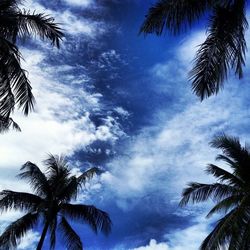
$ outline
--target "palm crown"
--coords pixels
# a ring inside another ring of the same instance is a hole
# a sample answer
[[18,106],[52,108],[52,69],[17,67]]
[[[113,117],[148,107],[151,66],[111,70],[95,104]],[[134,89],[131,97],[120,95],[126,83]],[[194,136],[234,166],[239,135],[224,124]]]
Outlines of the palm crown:
[[246,250],[250,248],[250,177],[250,173],[249,169],[250,165],[250,152],[247,147],[242,147],[238,138],[230,137],[223,135],[214,139],[210,144],[214,147],[222,150],[223,154],[217,155],[217,160],[222,160],[228,164],[231,169],[231,172],[212,164],[208,165],[207,172],[217,178],[218,182],[212,184],[190,183],[187,188],[183,190],[183,197],[179,205],[185,206],[190,201],[194,203],[205,201],[211,198],[217,203],[206,216],[209,217],[215,213],[220,212],[226,212],[225,216],[219,220],[212,231],[203,242],[200,249],[205,250],[210,250],[221,249],[227,245],[230,250],[237,249]]
[[44,14],[21,10],[18,6],[22,1],[20,0],[1,0],[0,3],[0,83],[0,131],[3,131],[12,126],[16,129],[20,130],[19,126],[10,118],[10,115],[13,111],[16,105],[24,111],[22,112],[26,115],[33,109],[34,103],[34,99],[31,86],[25,71],[21,68],[20,63],[21,55],[16,45],[17,38],[25,39],[23,38],[39,35],[43,40],[47,39],[54,45],[58,47],[63,34],[58,26],[54,21],[54,19]]
[[141,27],[140,32],[145,34],[154,33],[160,36],[165,28],[175,35],[190,26],[207,12],[209,12],[210,16],[207,33],[207,37],[204,43],[201,44],[194,61],[194,66],[190,73],[190,79],[192,82],[193,91],[203,100],[204,98],[217,93],[222,86],[224,81],[227,77],[230,69],[233,69],[236,75],[241,79],[243,75],[243,67],[245,63],[245,59],[246,43],[244,33],[248,26],[247,20],[245,14],[246,1],[244,0],[181,0],[159,0],[154,6],[150,8],[144,22]]
[[27,231],[31,229],[37,224],[42,222],[44,227],[38,244],[37,249],[41,249],[48,229],[50,233],[50,246],[52,250],[55,246],[56,240],[56,231],[59,229],[67,249],[82,249],[82,243],[79,237],[67,220],[71,219],[75,221],[84,222],[90,225],[95,232],[100,231],[106,234],[110,233],[111,225],[111,221],[107,213],[91,205],[73,204],[69,203],[72,199],[76,199],[79,192],[84,184],[96,173],[101,171],[97,168],[92,168],[86,171],[77,177],[71,174],[67,163],[63,157],[51,156],[44,162],[48,169],[44,174],[35,164],[28,162],[21,167],[22,172],[18,176],[23,179],[27,179],[35,194],[5,190],[0,193],[0,210],[5,211],[12,209],[18,209],[26,213],[23,217],[12,223],[7,227],[0,237],[0,249],[9,249],[17,247],[19,240],[24,236]]

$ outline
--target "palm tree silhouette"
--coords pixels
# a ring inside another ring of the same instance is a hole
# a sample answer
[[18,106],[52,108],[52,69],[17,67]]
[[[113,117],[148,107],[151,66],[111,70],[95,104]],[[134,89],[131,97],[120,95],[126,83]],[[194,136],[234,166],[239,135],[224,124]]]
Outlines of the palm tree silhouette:
[[22,172],[17,177],[27,180],[33,189],[35,194],[5,190],[0,193],[0,210],[5,211],[12,209],[22,211],[26,213],[24,216],[12,223],[7,227],[0,237],[0,249],[9,249],[16,248],[20,239],[24,236],[27,231],[31,229],[40,222],[44,224],[40,240],[36,250],[41,250],[48,230],[50,234],[50,248],[54,249],[56,242],[56,231],[59,230],[61,234],[67,249],[82,249],[82,243],[80,238],[68,222],[68,219],[89,224],[95,232],[101,231],[107,235],[111,229],[111,221],[107,213],[91,205],[71,204],[70,201],[76,199],[79,192],[87,181],[93,177],[93,175],[101,171],[97,168],[92,168],[84,172],[78,177],[72,175],[65,159],[62,157],[50,155],[48,159],[44,161],[47,170],[44,174],[35,164],[28,162],[21,168]]
[[223,87],[223,81],[227,78],[229,70],[233,69],[236,75],[241,79],[243,75],[242,69],[245,64],[245,54],[246,48],[245,31],[248,27],[248,23],[245,15],[246,1],[242,0],[232,1],[234,0],[203,0],[199,1],[187,0],[159,0],[155,5],[150,8],[144,22],[141,27],[140,32],[145,34],[154,33],[160,36],[165,28],[175,35],[188,28],[196,21],[201,18],[207,11],[210,15],[207,32],[207,37],[204,43],[201,44],[194,61],[194,66],[190,73],[190,78],[193,90],[202,100],[210,95],[217,94],[219,90]]
[[185,206],[189,201],[194,203],[206,201],[211,198],[216,204],[207,215],[207,218],[218,212],[224,212],[225,216],[219,220],[212,231],[203,242],[200,248],[202,250],[207,250],[224,249],[223,247],[227,246],[227,249],[238,249],[245,250],[250,249],[250,170],[250,151],[247,146],[243,147],[240,143],[238,138],[237,138],[224,135],[217,137],[211,142],[211,146],[222,150],[223,154],[219,154],[216,159],[224,161],[230,167],[231,172],[212,164],[209,164],[206,171],[210,174],[217,178],[218,182],[210,184],[190,183],[187,188],[184,189],[180,205]]
[[33,109],[34,103],[34,97],[32,93],[32,88],[28,79],[25,70],[21,69],[20,61],[22,57],[16,45],[17,40],[33,36],[38,36],[43,40],[49,40],[51,44],[58,47],[63,36],[63,34],[61,30],[55,22],[53,18],[42,13],[31,12],[28,10],[21,10],[18,5],[23,1],[17,0],[2,0],[0,3],[0,83],[0,132],[6,130],[11,126],[15,129],[20,130],[19,126],[10,118],[10,114],[13,112],[16,105],[21,109],[26,116]]

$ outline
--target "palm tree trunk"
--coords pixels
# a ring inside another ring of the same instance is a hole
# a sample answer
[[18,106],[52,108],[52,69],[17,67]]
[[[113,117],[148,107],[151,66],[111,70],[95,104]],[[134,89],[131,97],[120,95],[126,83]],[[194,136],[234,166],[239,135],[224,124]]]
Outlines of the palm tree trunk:
[[42,248],[45,238],[49,225],[49,222],[46,222],[46,223],[43,230],[41,237],[36,250],[42,250]]

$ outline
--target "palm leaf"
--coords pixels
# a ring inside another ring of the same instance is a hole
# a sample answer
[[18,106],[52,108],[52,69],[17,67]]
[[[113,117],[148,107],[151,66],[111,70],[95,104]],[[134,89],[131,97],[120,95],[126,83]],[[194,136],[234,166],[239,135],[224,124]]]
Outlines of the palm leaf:
[[191,26],[192,23],[197,20],[203,15],[205,11],[211,7],[210,2],[212,1],[204,0],[198,0],[200,1],[192,0],[160,0],[153,6],[149,10],[146,16],[145,20],[140,29],[140,33],[145,33],[143,34],[151,33],[155,33],[160,36],[165,28],[169,30],[175,34],[179,33],[182,29]]
[[223,182],[224,180],[227,184],[232,185],[238,187],[242,187],[244,184],[241,179],[238,178],[238,177],[231,173],[213,164],[209,164],[206,170],[206,171],[208,174],[212,174],[214,177],[218,178],[218,180]]
[[[0,79],[2,79],[3,83],[12,85],[7,87],[5,92],[10,100],[12,100],[14,94],[15,101],[23,111],[26,116],[33,109],[34,105],[34,98],[32,93],[32,89],[29,81],[26,75],[24,70],[20,66],[20,59],[21,55],[16,47],[5,39],[0,36]],[[2,110],[1,113],[5,112],[10,113],[13,109],[13,105],[8,105],[6,110]]]
[[8,226],[0,237],[0,245],[2,249],[9,249],[16,248],[21,238],[25,235],[28,230],[32,229],[37,222],[39,217],[37,213],[28,213]]
[[237,189],[228,185],[219,183],[209,184],[205,184],[197,183],[193,182],[193,183],[188,184],[188,187],[184,189],[182,194],[182,198],[180,202],[180,206],[185,206],[191,199],[191,202],[195,203],[205,201],[211,198],[215,200],[219,201],[230,196],[238,193]]
[[223,87],[223,82],[227,77],[230,67],[235,68],[235,72],[242,78],[242,66],[244,65],[244,61],[246,48],[246,43],[244,37],[244,32],[247,27],[247,21],[245,15],[244,7],[245,0],[240,1],[234,1],[235,3],[231,5],[223,6],[217,5],[214,9],[214,13],[211,18],[206,41],[202,44],[196,55],[194,68],[190,71],[190,79],[192,82],[193,89],[197,96],[199,96],[202,100],[206,97],[218,93],[219,89]]
[[244,225],[239,232],[234,235],[230,243],[228,250],[236,250],[234,249],[248,250],[250,246],[250,227],[249,220],[248,222],[244,224]]
[[250,155],[248,151],[244,148],[241,145],[238,137],[226,136],[228,135],[223,134],[222,135],[215,137],[210,143],[211,146],[218,149],[221,149],[225,155],[233,159],[238,162],[244,159],[246,159],[250,158]]
[[233,169],[239,168],[238,167],[238,166],[237,162],[236,162],[228,157],[229,156],[226,156],[222,154],[218,154],[216,157],[216,160],[221,160],[225,162]]
[[23,3],[23,0],[1,0],[0,3],[0,9],[1,11],[10,9],[14,9],[18,7],[18,3],[19,5],[22,1]]
[[222,136],[215,137],[213,141],[212,139],[211,146],[221,149],[223,152],[224,156],[219,155],[217,158],[226,161],[234,171],[234,173],[232,173],[243,181],[249,183],[250,177],[249,167],[250,159],[250,154],[248,150],[244,147],[242,147],[238,138],[236,137],[231,137],[224,135],[220,135]]
[[202,250],[209,250],[211,249],[218,250],[225,246],[229,244],[232,238],[232,236],[237,234],[242,231],[242,226],[245,225],[244,219],[250,215],[247,215],[244,209],[240,206],[240,207],[234,209],[221,219],[220,219],[215,227],[212,231],[206,238],[203,242],[200,248]]
[[17,24],[18,32],[17,36],[24,37],[29,36],[37,34],[42,40],[46,40],[47,39],[51,41],[51,43],[59,48],[60,42],[62,39],[63,35],[62,31],[59,27],[54,21],[54,18],[51,17],[42,13],[32,13],[31,15],[29,11],[24,11],[26,12],[16,14],[15,17],[17,21],[16,26]]
[[70,179],[70,177],[71,173],[64,156],[53,155],[49,155],[48,159],[44,161],[44,163],[47,167],[46,175],[48,179],[49,184],[55,195],[60,195],[64,189],[68,186]]
[[[70,201],[70,199],[76,199],[78,193],[82,187],[82,185],[85,185],[87,181],[88,181],[93,178],[94,175],[102,173],[102,172],[99,168],[95,167],[89,169],[83,173],[78,177],[73,176],[68,179],[68,181],[63,181],[65,182],[64,185],[61,186],[58,194],[58,198],[64,202]],[[68,176],[69,175],[65,176],[68,177]]]
[[70,225],[65,218],[66,217],[62,217],[61,220],[60,225],[59,223],[59,228],[62,233],[62,238],[64,241],[67,248],[67,249],[82,250],[82,243],[80,238]]
[[67,172],[67,173],[71,172],[69,171],[67,163],[64,156],[61,156],[49,154],[49,156],[44,162],[45,165],[47,166],[48,174],[54,175],[58,175],[60,171]]
[[99,230],[105,234],[109,234],[111,230],[111,227],[112,223],[107,213],[93,206],[86,205],[70,204],[62,204],[61,207],[61,211],[64,215],[69,217],[74,220],[83,220],[88,223],[95,232]]
[[43,200],[39,197],[36,195],[28,193],[20,192],[16,192],[8,190],[4,190],[0,192],[0,210],[5,211],[10,210],[8,209],[22,210],[20,211],[32,210],[32,211],[36,210]]
[[[2,117],[7,119],[14,110],[15,104],[15,99],[14,95],[12,91],[11,84],[8,77],[2,77],[1,81],[0,90],[0,114]],[[2,75],[8,75],[8,72],[6,71],[4,72],[5,67],[2,67]]]
[[3,133],[9,131],[10,127],[11,128],[15,130],[20,132],[21,130],[21,129],[17,123],[15,122],[14,121],[11,117],[4,117],[0,116],[0,133]]
[[68,181],[57,191],[59,191],[57,195],[58,199],[63,202],[67,202],[71,200],[71,199],[75,199],[77,198],[79,182],[78,184],[77,179],[75,176],[71,176]]
[[93,167],[89,169],[80,175],[77,179],[77,180],[79,184],[83,184],[86,185],[84,184],[95,176],[93,175],[100,174],[103,172],[100,168],[96,167]]
[[16,176],[22,179],[27,179],[29,183],[35,192],[39,195],[44,197],[51,194],[50,188],[46,177],[41,171],[34,163],[28,162],[22,166],[21,170],[27,170],[25,171]]
[[232,209],[239,205],[243,197],[244,197],[243,194],[238,194],[240,195],[234,195],[226,198],[221,201],[214,206],[207,215],[207,218],[211,217],[214,213],[222,212],[222,211],[226,213],[227,211]]

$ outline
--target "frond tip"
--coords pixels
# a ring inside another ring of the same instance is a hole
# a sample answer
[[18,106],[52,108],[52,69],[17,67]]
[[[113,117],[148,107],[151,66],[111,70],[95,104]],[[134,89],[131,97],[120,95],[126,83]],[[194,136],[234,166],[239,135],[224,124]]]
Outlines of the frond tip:
[[149,33],[155,33],[160,36],[165,28],[174,34],[179,33],[182,29],[186,29],[188,27],[195,21],[204,14],[205,10],[209,7],[209,1],[205,0],[196,1],[178,0],[159,0],[155,5],[150,8],[140,29],[140,33],[148,34]]
[[100,231],[106,234],[109,234],[111,230],[112,223],[107,213],[93,206],[88,205],[68,204],[62,204],[62,212],[64,215],[69,217],[74,220],[81,220],[81,219],[89,224],[94,231],[96,232]]
[[82,243],[80,238],[74,230],[70,225],[64,216],[63,218],[62,216],[59,226],[60,231],[62,232],[63,240],[65,243],[67,247],[67,249],[83,250],[82,249]]
[[32,13],[32,14],[28,11],[27,11],[23,13],[19,13],[17,16],[18,24],[18,29],[19,29],[18,33],[20,37],[24,37],[29,36],[35,34],[39,35],[42,40],[47,40],[51,41],[51,44],[56,46],[59,48],[60,46],[60,42],[62,39],[64,35],[61,28],[60,28],[58,24],[54,22],[54,18],[53,18],[48,15],[43,14],[45,13]]
[[21,238],[25,235],[28,230],[32,229],[37,222],[38,220],[38,214],[36,213],[29,213],[12,223],[6,228],[4,232],[0,237],[0,245],[2,249],[9,249],[16,248]]

